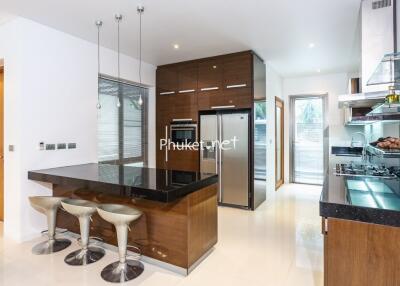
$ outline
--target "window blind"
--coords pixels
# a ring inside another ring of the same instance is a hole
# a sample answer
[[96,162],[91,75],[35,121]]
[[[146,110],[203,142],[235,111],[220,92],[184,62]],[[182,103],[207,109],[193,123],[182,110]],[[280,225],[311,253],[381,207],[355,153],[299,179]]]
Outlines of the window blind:
[[[147,160],[146,152],[147,146],[147,129],[146,114],[148,98],[148,88],[141,87],[122,81],[100,77],[99,82],[100,101],[101,107],[98,112],[98,158],[99,162],[120,164],[136,163],[140,162],[145,163]],[[142,96],[143,104],[139,106],[138,102],[140,95]],[[121,104],[118,108],[118,100]]]

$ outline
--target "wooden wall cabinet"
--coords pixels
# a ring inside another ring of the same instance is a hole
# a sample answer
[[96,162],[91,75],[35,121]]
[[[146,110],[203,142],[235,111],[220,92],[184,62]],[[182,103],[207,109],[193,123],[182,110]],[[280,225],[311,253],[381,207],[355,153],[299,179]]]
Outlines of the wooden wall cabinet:
[[223,84],[225,89],[231,89],[243,87],[251,87],[253,80],[252,74],[253,58],[253,54],[244,52],[242,53],[228,55],[223,58]]
[[157,95],[164,95],[177,93],[178,89],[178,71],[177,66],[171,65],[173,66],[167,66],[158,68],[156,72],[156,83]]
[[329,218],[323,220],[324,248],[324,286],[375,286],[379,285],[390,286],[396,286],[400,285],[400,228],[346,220]]
[[[254,90],[256,86],[253,82],[257,71],[255,62],[265,68],[262,60],[251,51],[237,53],[167,65],[158,67],[156,75],[156,123],[157,167],[181,170],[199,170],[199,151],[176,152],[170,151],[166,156],[165,151],[161,151],[159,144],[161,138],[165,138],[165,125],[170,131],[170,123],[175,119],[187,119],[195,122],[199,122],[199,111],[217,110],[221,108],[236,109],[253,109]],[[165,160],[168,155],[168,162]]]

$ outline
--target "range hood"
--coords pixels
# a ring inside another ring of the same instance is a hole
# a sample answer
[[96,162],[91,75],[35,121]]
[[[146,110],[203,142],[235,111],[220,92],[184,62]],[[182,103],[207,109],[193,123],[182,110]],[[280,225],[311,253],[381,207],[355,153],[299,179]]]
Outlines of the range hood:
[[367,84],[368,85],[393,84],[397,89],[400,87],[400,53],[392,53],[390,54],[386,54],[381,61],[368,81]]
[[339,95],[339,107],[353,107],[357,108],[362,107],[372,107],[379,103],[384,103],[386,97],[389,93],[388,85],[400,84],[400,54],[395,53],[397,40],[396,25],[396,9],[393,1],[369,0],[362,0],[361,5],[361,78],[362,82],[361,87],[362,93]]
[[371,107],[379,103],[380,103],[384,102],[385,98],[388,94],[387,90],[383,91],[369,92],[365,93],[351,94],[339,95],[338,98],[339,106],[340,108],[345,107]]

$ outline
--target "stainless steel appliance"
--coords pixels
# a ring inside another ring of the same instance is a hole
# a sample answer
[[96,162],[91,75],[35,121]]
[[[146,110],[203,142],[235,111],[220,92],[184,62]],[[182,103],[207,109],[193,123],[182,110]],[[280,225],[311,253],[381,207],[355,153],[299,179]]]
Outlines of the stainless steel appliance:
[[[200,155],[200,170],[204,172],[218,173],[219,177],[219,186],[218,199],[220,204],[232,205],[235,206],[249,208],[249,157],[249,133],[250,129],[248,112],[219,112],[215,114],[200,115],[200,138],[203,145]],[[224,142],[225,140],[231,144],[218,145],[218,142]],[[238,140],[233,144],[234,138]]]
[[190,121],[183,121],[175,119],[174,119],[171,124],[170,133],[170,138],[172,143],[183,145],[190,143],[193,143],[197,141],[197,124],[194,123]]
[[398,174],[399,169],[391,167],[388,168],[383,165],[379,166],[370,165],[344,164],[336,164],[336,169],[334,173],[335,175],[340,176],[363,177],[379,177],[385,179],[394,179],[398,178],[397,174]]

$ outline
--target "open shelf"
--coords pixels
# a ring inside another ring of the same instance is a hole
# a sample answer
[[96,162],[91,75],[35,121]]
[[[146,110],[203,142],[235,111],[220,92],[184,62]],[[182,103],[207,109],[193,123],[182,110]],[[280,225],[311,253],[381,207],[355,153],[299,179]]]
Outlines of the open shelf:
[[367,146],[367,151],[371,154],[386,158],[400,158],[400,149],[386,149],[380,148],[370,145]]

